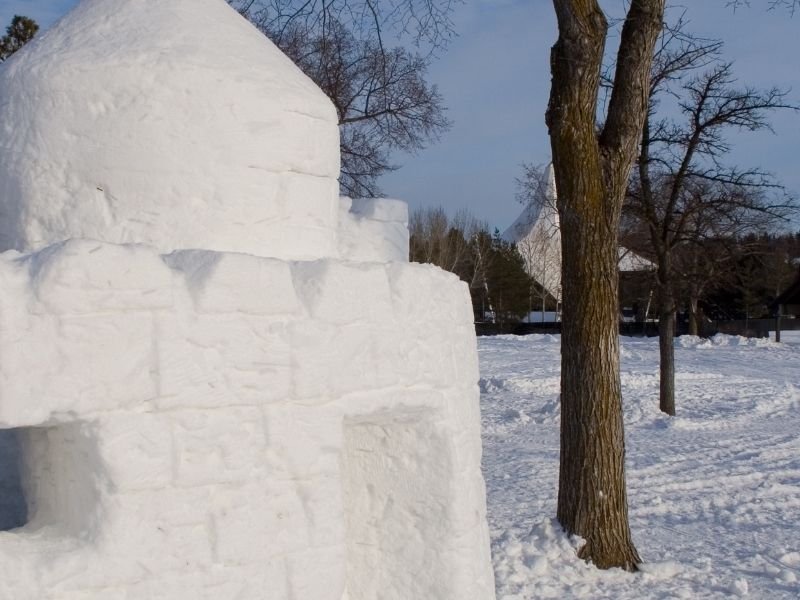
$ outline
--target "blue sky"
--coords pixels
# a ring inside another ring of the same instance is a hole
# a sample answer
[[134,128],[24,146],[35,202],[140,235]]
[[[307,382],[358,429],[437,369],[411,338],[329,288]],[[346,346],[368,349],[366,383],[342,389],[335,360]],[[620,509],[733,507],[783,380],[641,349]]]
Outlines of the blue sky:
[[[396,161],[404,166],[381,181],[386,194],[408,201],[412,207],[441,205],[451,212],[465,208],[494,227],[505,229],[522,209],[515,200],[515,181],[523,162],[543,163],[549,161],[549,148],[544,116],[549,90],[549,50],[557,35],[552,3],[546,0],[469,0],[454,14],[458,36],[445,54],[430,69],[429,80],[439,85],[455,127],[440,140],[416,156],[398,155]],[[752,0],[751,5],[734,12],[726,7],[727,0],[705,0],[687,3],[692,32],[726,41],[725,56],[735,62],[735,70],[741,82],[758,86],[792,88],[792,99],[800,103],[800,14],[791,19],[785,12],[765,11],[766,0]],[[731,160],[738,165],[769,169],[791,190],[800,196],[800,114],[785,112],[772,118],[776,135],[766,132],[736,136]],[[0,23],[4,28],[15,13],[30,16],[47,28],[75,4],[77,0],[0,0]],[[621,13],[622,0],[606,0],[600,3],[613,15]]]

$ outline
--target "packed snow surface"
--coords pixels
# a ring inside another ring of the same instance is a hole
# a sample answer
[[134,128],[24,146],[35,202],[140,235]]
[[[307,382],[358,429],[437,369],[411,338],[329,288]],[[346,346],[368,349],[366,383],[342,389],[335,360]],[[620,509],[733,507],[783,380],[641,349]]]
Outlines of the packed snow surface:
[[558,469],[560,338],[551,335],[479,337],[484,448],[484,471],[488,488],[489,515],[498,600],[527,600],[536,598],[683,599],[744,597],[764,599],[800,598],[800,351],[800,332],[783,332],[783,343],[719,335],[709,340],[686,336],[676,340],[677,417],[669,418],[658,411],[658,339],[622,338],[622,384],[627,446],[627,474],[631,525],[635,542],[645,562],[639,575],[616,570],[601,572],[575,557],[580,540],[565,536],[555,519]]

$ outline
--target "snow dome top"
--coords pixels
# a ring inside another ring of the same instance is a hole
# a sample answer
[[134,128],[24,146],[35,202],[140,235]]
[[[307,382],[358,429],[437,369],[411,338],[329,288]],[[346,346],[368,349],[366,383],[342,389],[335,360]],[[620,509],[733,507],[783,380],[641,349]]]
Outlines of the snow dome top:
[[0,251],[12,248],[27,252],[69,238],[91,238],[114,243],[141,242],[165,251],[188,247],[232,251],[290,259],[323,257],[335,254],[339,163],[337,117],[330,100],[276,47],[222,0],[83,0],[66,17],[0,67]]

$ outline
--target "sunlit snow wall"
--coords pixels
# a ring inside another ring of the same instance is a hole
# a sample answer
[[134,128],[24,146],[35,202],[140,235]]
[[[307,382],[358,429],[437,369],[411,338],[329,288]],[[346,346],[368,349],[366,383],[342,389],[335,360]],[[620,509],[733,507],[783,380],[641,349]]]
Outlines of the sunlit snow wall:
[[458,279],[433,267],[408,263],[407,207],[393,200],[351,200],[337,197],[338,145],[336,114],[326,97],[270,43],[220,0],[83,0],[67,17],[0,67],[0,250],[0,374],[0,597],[18,600],[140,599],[389,600],[487,600],[494,597],[480,456],[477,356],[468,291]]

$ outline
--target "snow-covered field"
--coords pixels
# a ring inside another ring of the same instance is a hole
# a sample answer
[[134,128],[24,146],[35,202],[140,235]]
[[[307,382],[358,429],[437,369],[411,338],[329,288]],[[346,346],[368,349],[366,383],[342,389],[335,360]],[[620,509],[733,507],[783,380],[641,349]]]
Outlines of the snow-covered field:
[[783,332],[783,344],[721,335],[710,340],[688,337],[676,339],[677,417],[669,419],[658,411],[658,347],[656,339],[622,338],[622,379],[627,445],[627,474],[631,525],[636,544],[645,563],[641,573],[633,575],[617,570],[602,573],[576,558],[574,548],[579,542],[565,537],[555,520],[558,455],[560,338],[551,335],[480,337],[484,462],[498,599],[569,598],[641,599],[646,598],[799,598],[800,589],[800,332]]

